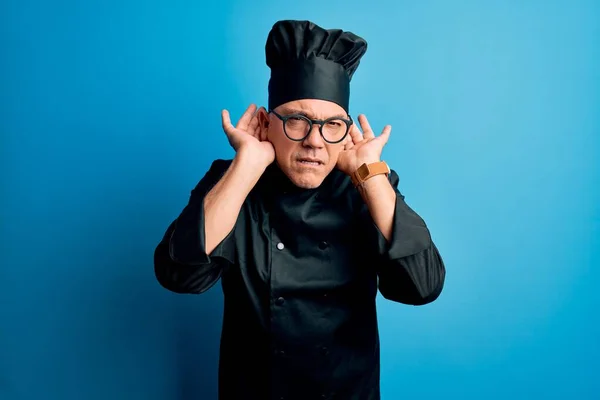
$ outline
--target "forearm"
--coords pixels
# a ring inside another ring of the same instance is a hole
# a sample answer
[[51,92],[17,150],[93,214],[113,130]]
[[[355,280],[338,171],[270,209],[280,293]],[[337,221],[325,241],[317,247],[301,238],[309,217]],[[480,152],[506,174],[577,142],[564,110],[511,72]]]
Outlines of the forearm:
[[165,288],[178,293],[202,293],[214,285],[227,265],[235,262],[235,248],[232,240],[227,237],[231,234],[244,200],[260,176],[260,168],[256,168],[242,157],[230,161],[216,160],[192,192],[189,202],[178,217],[169,227],[155,251],[154,260],[156,277]]
[[249,193],[256,184],[265,169],[263,166],[258,165],[252,160],[242,154],[238,154],[222,177],[209,192],[206,196],[203,203],[205,219],[205,250],[208,255],[224,240],[234,227],[242,206]]
[[387,241],[391,241],[392,236],[396,199],[396,192],[385,175],[378,175],[369,179],[357,188],[361,196],[365,202],[375,224],[379,229]]
[[433,241],[424,220],[404,202],[404,197],[397,189],[399,178],[393,170],[388,179],[383,175],[375,176],[366,181],[359,189],[367,208],[364,212],[368,221],[367,225],[368,239],[374,246],[374,251],[379,259],[378,270],[380,291],[385,298],[407,304],[422,305],[434,301],[441,293],[445,279],[445,268],[444,263]]

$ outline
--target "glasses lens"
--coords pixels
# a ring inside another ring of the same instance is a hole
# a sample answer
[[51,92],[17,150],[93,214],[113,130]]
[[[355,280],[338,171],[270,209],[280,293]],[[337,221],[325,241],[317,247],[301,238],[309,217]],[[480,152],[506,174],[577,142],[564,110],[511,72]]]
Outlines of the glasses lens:
[[[310,120],[302,116],[294,116],[287,119],[284,126],[285,132],[290,139],[295,140],[302,140],[308,135],[311,125]],[[336,143],[343,139],[348,130],[348,126],[344,120],[340,119],[332,119],[324,123],[322,129],[323,136],[326,141]]]
[[323,135],[326,140],[330,142],[337,142],[341,140],[346,134],[348,127],[344,121],[340,119],[333,119],[328,121],[324,124],[322,129]]
[[299,140],[304,138],[308,133],[310,128],[310,124],[309,120],[301,116],[295,116],[288,119],[285,124],[285,131],[288,136],[292,139]]

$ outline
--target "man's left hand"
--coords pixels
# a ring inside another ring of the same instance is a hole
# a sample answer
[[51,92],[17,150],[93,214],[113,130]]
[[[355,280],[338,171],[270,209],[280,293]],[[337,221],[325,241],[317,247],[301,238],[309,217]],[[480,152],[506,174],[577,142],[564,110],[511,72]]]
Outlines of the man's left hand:
[[386,125],[380,135],[376,137],[373,132],[365,115],[360,114],[358,118],[363,133],[361,133],[357,125],[353,124],[351,128],[343,150],[339,155],[336,167],[348,175],[353,173],[364,163],[368,164],[380,161],[383,148],[388,141],[391,131],[391,125]]

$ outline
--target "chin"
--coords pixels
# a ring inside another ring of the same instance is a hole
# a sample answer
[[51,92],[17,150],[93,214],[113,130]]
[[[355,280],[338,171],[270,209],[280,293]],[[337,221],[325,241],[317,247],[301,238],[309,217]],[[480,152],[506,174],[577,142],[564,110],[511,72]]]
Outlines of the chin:
[[327,175],[326,171],[318,171],[320,172],[309,170],[294,170],[288,172],[288,178],[297,186],[304,189],[313,189],[319,187],[322,183]]
[[299,176],[301,177],[296,177],[291,179],[294,184],[299,187],[305,189],[313,189],[317,188],[322,184],[323,180],[322,178],[311,177],[307,177]]

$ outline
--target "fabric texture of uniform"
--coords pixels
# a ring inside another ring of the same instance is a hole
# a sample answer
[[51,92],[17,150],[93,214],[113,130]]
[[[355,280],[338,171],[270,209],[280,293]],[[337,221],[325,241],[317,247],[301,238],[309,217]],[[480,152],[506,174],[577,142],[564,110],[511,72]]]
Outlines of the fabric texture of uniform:
[[393,169],[389,178],[396,192],[396,199],[392,238],[389,243],[374,223],[365,203],[347,175],[335,169],[318,188],[307,190],[295,187],[274,162],[266,171],[245,200],[234,228],[209,256],[205,251],[203,199],[229,167],[231,160],[217,160],[191,193],[188,204],[170,226],[155,251],[155,274],[161,285],[176,293],[204,293],[220,280],[224,296],[224,307],[219,366],[219,398],[223,400],[296,400],[336,399],[345,400],[380,400],[380,353],[376,306],[377,292],[388,300],[411,305],[423,305],[433,301],[441,294],[446,274],[444,264],[423,219],[408,206],[398,188],[398,176]]

